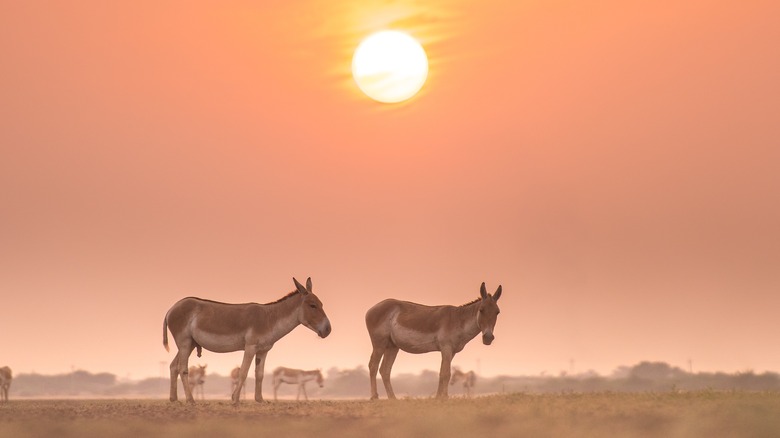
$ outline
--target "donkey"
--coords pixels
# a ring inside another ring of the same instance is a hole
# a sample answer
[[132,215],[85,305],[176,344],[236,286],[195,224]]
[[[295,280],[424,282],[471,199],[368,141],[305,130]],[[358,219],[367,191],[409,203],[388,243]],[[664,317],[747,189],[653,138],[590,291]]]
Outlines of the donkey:
[[5,366],[0,369],[0,401],[7,402],[9,399],[9,391],[12,379],[13,379],[12,372],[9,366]]
[[197,389],[200,389],[201,400],[205,400],[204,388],[206,369],[207,365],[200,365],[196,366],[190,366],[188,370],[188,378],[191,389],[193,393],[197,393]]
[[466,397],[471,397],[473,388],[476,382],[476,374],[472,371],[464,372],[456,367],[452,371],[452,375],[450,381],[450,385],[454,385],[458,382],[462,380],[463,382],[463,386]]
[[468,303],[457,307],[449,305],[427,306],[406,301],[387,299],[377,304],[368,310],[365,317],[367,327],[373,348],[369,363],[371,399],[378,399],[376,376],[379,369],[388,398],[396,399],[390,380],[391,370],[399,349],[409,353],[418,354],[440,350],[442,357],[436,398],[444,399],[448,398],[448,384],[451,374],[451,363],[454,355],[462,350],[468,342],[481,332],[484,345],[490,345],[494,339],[493,332],[499,312],[497,302],[503,292],[500,285],[494,295],[487,294],[484,281],[480,289],[480,298]]
[[[231,384],[231,388],[230,392],[232,393],[238,386],[240,379],[240,375],[241,367],[236,367],[230,372]],[[243,388],[243,396],[242,398],[246,399],[246,385]]]
[[305,388],[305,384],[310,381],[315,380],[321,389],[324,385],[324,380],[320,369],[307,371],[282,367],[277,367],[273,373],[274,400],[277,400],[277,391],[279,386],[283,383],[298,384],[298,391],[296,399],[298,401],[302,391],[307,402],[308,398]]
[[331,333],[331,324],[324,311],[322,303],[312,291],[311,278],[307,279],[306,288],[293,278],[296,290],[274,302],[266,304],[249,303],[241,304],[230,304],[190,297],[185,298],[174,304],[166,314],[163,325],[163,346],[169,351],[167,332],[169,327],[178,351],[170,365],[170,398],[172,402],[177,400],[177,377],[181,376],[187,402],[194,402],[187,375],[189,357],[194,349],[200,347],[210,351],[221,353],[243,350],[244,354],[240,371],[239,382],[232,395],[233,404],[238,404],[241,389],[245,382],[253,357],[255,358],[255,401],[262,402],[262,384],[265,361],[268,352],[277,341],[301,324],[315,332],[323,339]]

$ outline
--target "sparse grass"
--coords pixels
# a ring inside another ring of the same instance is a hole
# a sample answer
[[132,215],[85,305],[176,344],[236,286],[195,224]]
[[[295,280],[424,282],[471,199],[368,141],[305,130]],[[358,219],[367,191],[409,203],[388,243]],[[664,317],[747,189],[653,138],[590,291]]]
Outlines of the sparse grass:
[[156,400],[15,400],[0,406],[0,437],[186,437],[261,437],[266,436],[369,437],[373,438],[388,437],[484,436],[493,437],[690,437],[763,437],[780,436],[780,393],[699,391],[683,393],[621,393],[513,394],[451,400],[444,402],[427,399],[407,399],[395,401],[329,401],[258,403],[247,401],[235,408],[227,401],[209,401],[192,405]]

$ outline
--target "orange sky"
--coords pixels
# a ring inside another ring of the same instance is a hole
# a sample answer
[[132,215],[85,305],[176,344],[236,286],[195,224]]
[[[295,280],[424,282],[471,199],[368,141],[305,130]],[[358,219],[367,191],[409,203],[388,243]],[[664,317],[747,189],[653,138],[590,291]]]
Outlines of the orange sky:
[[[2,301],[0,362],[17,372],[61,373],[72,367],[136,378],[160,375],[160,362],[173,359],[161,346],[162,318],[173,302],[189,294],[229,302],[271,302],[293,289],[291,277],[311,277],[334,327],[325,341],[302,327],[275,345],[266,367],[353,367],[366,364],[371,349],[362,319],[367,308],[385,297],[394,297],[429,304],[462,304],[477,297],[480,283],[504,287],[495,343],[488,348],[475,339],[453,362],[486,375],[556,373],[563,370],[610,372],[619,365],[657,359],[696,370],[779,370],[780,224],[780,4],[774,1],[459,1],[362,1],[94,2],[0,2],[0,291]],[[383,106],[359,93],[349,74],[352,51],[364,36],[386,27],[408,31],[423,44],[430,57],[430,78],[419,95],[404,104]],[[439,368],[439,355],[398,355],[395,373]],[[210,371],[226,374],[242,355],[204,353]]]

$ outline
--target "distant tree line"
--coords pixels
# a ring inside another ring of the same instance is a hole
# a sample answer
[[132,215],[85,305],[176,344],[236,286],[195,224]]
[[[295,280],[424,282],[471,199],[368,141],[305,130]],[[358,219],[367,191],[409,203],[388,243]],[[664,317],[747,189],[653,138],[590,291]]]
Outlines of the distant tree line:
[[[718,390],[763,391],[780,391],[780,374],[771,372],[758,374],[748,371],[733,374],[721,373],[690,373],[663,362],[642,362],[631,367],[620,367],[609,377],[590,372],[575,375],[541,376],[499,376],[488,378],[477,378],[474,395],[507,392],[543,393],[608,391],[623,392]],[[136,397],[140,398],[167,397],[170,383],[168,378],[149,378],[137,381],[119,381],[115,375],[108,373],[92,373],[81,370],[59,375],[20,374],[14,378],[11,390],[12,397]],[[331,368],[325,374],[325,385],[323,389],[312,383],[307,388],[310,398],[364,398],[368,396],[368,372],[363,366],[352,369]],[[418,374],[400,373],[393,376],[393,383],[398,397],[429,397],[435,394],[439,372],[425,370]],[[207,375],[204,391],[207,397],[229,399],[231,382],[229,377],[212,373]],[[283,398],[295,398],[296,388],[292,385],[281,385],[278,395]],[[267,374],[264,379],[264,397],[272,398],[272,378]],[[249,378],[247,382],[247,399],[253,399],[255,379]],[[463,389],[459,384],[450,388],[450,396],[463,395]],[[180,396],[184,393],[179,382]],[[380,395],[384,396],[381,383]]]

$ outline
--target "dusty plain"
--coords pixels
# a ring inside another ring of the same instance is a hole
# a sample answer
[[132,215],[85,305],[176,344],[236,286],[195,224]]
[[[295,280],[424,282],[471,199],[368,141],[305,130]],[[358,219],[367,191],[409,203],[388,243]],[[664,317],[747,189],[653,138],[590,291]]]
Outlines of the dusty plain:
[[227,401],[209,400],[191,405],[160,400],[13,400],[0,406],[0,437],[280,437],[289,436],[344,437],[436,437],[440,436],[521,437],[773,437],[780,436],[780,392],[742,392],[698,391],[694,392],[624,393],[504,394],[471,398],[452,398],[447,401],[424,399],[378,400],[324,400],[304,402],[287,401],[259,403],[244,400],[237,408]]

